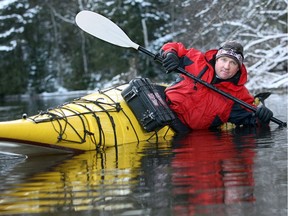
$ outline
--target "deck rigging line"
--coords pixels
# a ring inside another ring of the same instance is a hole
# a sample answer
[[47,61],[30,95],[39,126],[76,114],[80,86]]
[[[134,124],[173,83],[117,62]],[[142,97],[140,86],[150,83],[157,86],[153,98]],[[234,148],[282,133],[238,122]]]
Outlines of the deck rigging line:
[[[133,132],[139,144],[140,140],[136,130],[129,116],[122,108],[120,104],[112,99],[107,93],[110,89],[109,90],[99,91],[100,94],[103,94],[104,98],[97,98],[97,100],[91,100],[84,98],[79,98],[69,102],[63,104],[54,108],[50,108],[45,111],[40,111],[38,115],[27,118],[35,122],[33,123],[39,124],[47,122],[51,122],[54,129],[58,134],[57,138],[58,142],[63,141],[79,144],[85,143],[88,136],[90,138],[91,142],[95,144],[96,149],[103,148],[105,147],[106,140],[105,139],[105,132],[102,125],[101,121],[101,117],[96,114],[102,113],[106,114],[113,130],[114,140],[115,147],[118,144],[116,126],[113,117],[110,113],[115,112],[122,113],[126,117]],[[98,132],[99,136],[96,138],[94,131],[89,130],[88,126],[90,125],[87,115],[92,115],[98,128]],[[78,117],[81,123],[81,127],[83,128],[83,133],[81,132],[71,123],[70,118],[74,117]],[[73,131],[77,138],[71,139],[67,137],[66,132],[68,128]],[[155,136],[158,141],[158,130],[155,130],[153,134],[148,138],[147,142]],[[69,107],[70,105],[77,106],[86,111],[80,113],[74,108]],[[153,93],[156,100],[157,100],[161,106],[163,101],[159,100],[159,96]],[[94,112],[93,107],[88,106],[92,104],[100,109]],[[105,102],[100,100],[106,98],[107,98],[112,102]],[[113,88],[119,91],[123,91],[121,89]],[[166,133],[167,134],[169,127]]]
[[[102,112],[106,114],[111,124],[113,131],[115,146],[117,145],[117,139],[116,126],[113,118],[110,112],[122,112],[129,122],[139,143],[139,138],[130,118],[127,114],[122,108],[120,104],[114,101],[110,96],[105,93],[107,91],[98,91],[113,102],[110,103],[104,102],[99,97],[96,101],[83,98],[76,99],[68,103],[63,104],[54,108],[50,108],[45,111],[40,111],[38,115],[31,117],[26,118],[33,121],[34,123],[39,124],[47,122],[51,122],[54,129],[58,134],[57,138],[58,142],[65,141],[74,143],[79,144],[85,143],[88,135],[97,148],[105,147],[105,132],[102,127],[101,118],[96,114]],[[88,115],[92,115],[98,128],[98,132],[99,136],[96,138],[94,132],[89,130],[88,126],[89,122],[86,116]],[[83,134],[76,129],[76,126],[73,125],[69,119],[74,117],[78,117],[81,123],[81,127],[83,128]],[[67,128],[71,129],[78,138],[70,139],[65,135]],[[80,113],[68,106],[72,104],[78,106],[87,110],[87,111]],[[100,110],[95,111],[87,106],[90,104],[96,105]],[[67,111],[71,113],[67,114]]]

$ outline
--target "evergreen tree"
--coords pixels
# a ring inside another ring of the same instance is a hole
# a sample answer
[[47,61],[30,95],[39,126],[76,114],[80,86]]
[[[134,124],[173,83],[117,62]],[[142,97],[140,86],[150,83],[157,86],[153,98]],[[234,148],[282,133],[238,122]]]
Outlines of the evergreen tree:
[[257,0],[232,2],[223,0],[216,1],[186,0],[161,0],[157,1],[147,0],[110,0],[106,1],[92,0],[73,0],[69,1],[49,0],[38,1],[34,0],[12,0],[0,5],[0,77],[0,95],[24,93],[40,93],[46,91],[51,92],[63,88],[71,90],[102,88],[106,83],[110,86],[114,83],[126,82],[137,76],[148,77],[155,81],[167,81],[173,78],[173,73],[164,77],[162,67],[147,56],[132,49],[124,49],[99,40],[87,34],[77,27],[74,20],[77,13],[82,10],[90,10],[104,15],[120,26],[133,41],[155,53],[157,53],[162,45],[169,41],[177,41],[182,42],[188,47],[194,47],[203,51],[213,48],[217,48],[227,39],[238,40],[244,44],[246,63],[250,73],[251,88],[256,88],[261,76],[270,81],[275,78],[280,80],[287,70],[287,2],[282,0],[276,1],[265,1]]
[[0,17],[1,21],[0,30],[0,78],[0,95],[22,93],[26,91],[28,79],[28,72],[29,64],[26,63],[27,57],[27,42],[23,36],[23,33],[28,25],[31,23],[31,19],[37,11],[37,8],[29,8],[28,0],[24,0],[19,3],[16,1],[10,1],[7,5],[2,4],[0,10]]

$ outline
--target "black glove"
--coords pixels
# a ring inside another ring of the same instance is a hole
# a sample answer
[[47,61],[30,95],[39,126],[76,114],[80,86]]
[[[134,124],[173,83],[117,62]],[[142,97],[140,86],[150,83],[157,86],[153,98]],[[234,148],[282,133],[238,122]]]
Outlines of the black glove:
[[264,106],[260,107],[259,107],[256,112],[257,113],[255,113],[258,118],[259,119],[261,123],[266,124],[268,124],[269,123],[272,116],[273,116],[273,112],[269,109]]
[[171,51],[171,52],[164,53],[162,56],[163,59],[162,64],[166,71],[166,73],[169,73],[174,70],[179,66],[179,58],[176,53]]

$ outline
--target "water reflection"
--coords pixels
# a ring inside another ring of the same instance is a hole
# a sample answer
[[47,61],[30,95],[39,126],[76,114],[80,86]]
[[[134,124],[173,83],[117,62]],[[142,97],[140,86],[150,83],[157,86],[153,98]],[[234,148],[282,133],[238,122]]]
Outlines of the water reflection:
[[[149,143],[141,143],[139,144],[128,144],[115,148],[111,148],[101,152],[92,151],[77,155],[62,155],[52,156],[27,158],[25,163],[22,163],[11,170],[8,175],[1,175],[0,182],[5,182],[0,193],[0,215],[7,214],[23,213],[68,212],[95,210],[104,210],[115,211],[121,209],[133,209],[135,202],[131,194],[133,189],[138,182],[139,171],[141,164],[142,151],[146,147],[152,145]],[[163,143],[162,147],[167,148],[169,143]]]
[[[255,129],[247,128],[225,132],[211,131],[196,131],[184,137],[176,137],[174,140],[156,144],[147,142],[136,144],[129,144],[107,149],[100,152],[92,151],[77,155],[55,155],[36,157],[21,157],[15,160],[15,156],[7,158],[2,157],[0,169],[0,215],[15,214],[21,215],[35,213],[40,215],[52,213],[58,215],[163,215],[271,215],[271,211],[283,215],[285,203],[279,204],[279,199],[286,199],[288,194],[283,191],[278,199],[279,195],[277,188],[285,188],[287,179],[281,170],[285,170],[286,164],[282,164],[275,173],[269,166],[266,151],[278,145],[283,147],[283,131],[259,128]],[[278,159],[277,164],[287,161],[276,152],[270,155]],[[277,182],[277,186],[267,187],[268,182]],[[267,173],[271,175],[271,181],[264,181]],[[282,141],[275,143],[275,136],[282,137]],[[275,167],[272,162],[270,167]]]
[[[174,142],[175,146],[173,152],[176,154],[172,161],[171,167],[173,168],[172,179],[174,200],[176,202],[174,207],[175,215],[194,215],[195,213],[206,214],[212,213],[216,210],[210,206],[229,205],[239,203],[254,202],[256,198],[254,192],[254,185],[253,170],[256,142],[256,137],[266,135],[270,133],[269,129],[262,129],[259,131],[249,129],[237,129],[230,132],[218,132],[198,131],[182,138],[177,138]],[[217,213],[225,214],[225,212],[219,212]]]

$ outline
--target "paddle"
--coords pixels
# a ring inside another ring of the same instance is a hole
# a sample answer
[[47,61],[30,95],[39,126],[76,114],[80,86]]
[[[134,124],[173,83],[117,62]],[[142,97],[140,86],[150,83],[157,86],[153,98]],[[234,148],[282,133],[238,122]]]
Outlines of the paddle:
[[[124,31],[113,22],[107,18],[97,13],[89,11],[83,11],[79,12],[76,16],[75,20],[77,25],[84,31],[97,38],[115,45],[127,48],[133,48],[142,52],[156,60],[162,63],[162,58],[158,55],[154,54],[143,47],[135,43],[128,37]],[[189,73],[182,68],[178,67],[177,72],[185,75],[189,77],[212,90],[230,99],[235,102],[240,104],[250,110],[256,112],[257,108],[256,108],[245,102],[236,98],[229,94],[218,89],[214,86]],[[276,123],[280,126],[287,126],[286,122],[283,122],[272,116],[271,121]]]
[[271,94],[271,92],[261,92],[263,93],[259,93],[253,97],[260,99],[259,100],[265,107],[265,99],[267,99]]

